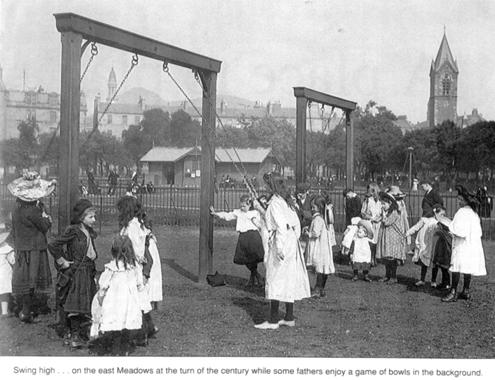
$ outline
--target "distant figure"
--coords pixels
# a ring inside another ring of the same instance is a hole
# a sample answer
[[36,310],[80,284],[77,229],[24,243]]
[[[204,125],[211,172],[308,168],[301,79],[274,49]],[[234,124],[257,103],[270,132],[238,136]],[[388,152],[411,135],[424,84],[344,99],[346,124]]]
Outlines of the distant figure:
[[98,194],[99,192],[98,186],[95,180],[95,179],[92,168],[90,168],[86,170],[86,172],[88,180],[88,193],[91,194]]
[[361,215],[362,204],[361,200],[357,195],[352,189],[346,189],[343,191],[343,195],[345,198],[345,208],[346,222],[346,226],[351,225],[351,219],[354,217],[360,217]]
[[480,203],[479,209],[479,213],[480,217],[485,218],[489,218],[491,214],[491,212],[493,208],[493,198],[489,196],[488,195],[486,186],[483,186],[478,188],[476,195]]
[[439,194],[437,190],[433,189],[433,181],[427,179],[421,181],[422,189],[426,192],[422,201],[422,217],[433,217],[434,215],[433,210],[433,206],[437,204],[443,205],[443,200]]
[[115,171],[114,169],[111,169],[109,173],[108,180],[109,187],[108,191],[108,195],[114,195],[115,193],[118,181],[118,175]]

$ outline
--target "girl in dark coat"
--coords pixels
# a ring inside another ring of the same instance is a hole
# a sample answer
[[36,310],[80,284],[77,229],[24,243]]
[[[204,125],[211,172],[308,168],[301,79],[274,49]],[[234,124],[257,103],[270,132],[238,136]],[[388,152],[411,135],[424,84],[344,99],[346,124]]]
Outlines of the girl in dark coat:
[[95,216],[96,210],[88,199],[80,199],[73,208],[71,223],[60,237],[49,244],[49,250],[54,258],[59,269],[57,284],[59,306],[63,309],[70,332],[70,342],[71,348],[81,348],[84,344],[84,326],[91,320],[91,303],[96,292],[95,275],[95,261],[97,257],[94,241],[96,234],[92,227],[96,221]]
[[15,248],[15,263],[13,267],[12,292],[22,309],[19,313],[19,317],[22,322],[29,323],[33,322],[34,316],[32,309],[34,292],[49,292],[52,283],[47,252],[47,243],[46,234],[51,226],[51,217],[45,213],[42,203],[38,200],[48,195],[54,190],[54,183],[40,179],[38,173],[26,171],[21,178],[16,179],[8,185],[9,191],[17,198],[15,207],[12,213],[12,229],[10,238]]

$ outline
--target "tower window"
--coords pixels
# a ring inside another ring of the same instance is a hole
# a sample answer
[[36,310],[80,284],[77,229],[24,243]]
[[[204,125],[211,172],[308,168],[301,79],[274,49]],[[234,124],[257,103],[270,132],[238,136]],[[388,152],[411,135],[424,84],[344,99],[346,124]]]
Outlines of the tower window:
[[447,72],[442,79],[442,93],[445,97],[445,95],[450,95],[451,88],[451,84],[452,80],[449,74]]

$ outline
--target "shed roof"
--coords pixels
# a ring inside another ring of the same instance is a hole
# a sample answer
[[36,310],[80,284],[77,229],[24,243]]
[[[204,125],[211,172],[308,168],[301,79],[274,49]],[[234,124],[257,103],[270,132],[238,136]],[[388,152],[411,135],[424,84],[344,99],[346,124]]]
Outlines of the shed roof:
[[[239,161],[243,163],[262,163],[271,153],[271,148],[253,148],[247,149],[235,148],[223,148],[217,147],[215,150],[215,161],[220,163],[223,162],[234,162],[239,163]],[[144,155],[140,160],[142,162],[175,162],[189,154],[195,154],[201,151],[199,147],[187,147],[183,148],[173,147],[154,147]]]

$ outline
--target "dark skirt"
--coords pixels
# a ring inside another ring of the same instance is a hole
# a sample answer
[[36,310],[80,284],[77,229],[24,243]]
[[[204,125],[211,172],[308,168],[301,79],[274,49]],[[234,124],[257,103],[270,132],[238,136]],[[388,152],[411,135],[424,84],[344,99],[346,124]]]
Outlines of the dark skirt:
[[436,266],[448,269],[450,267],[452,248],[451,242],[452,238],[446,234],[437,232],[436,234],[437,240],[434,248],[433,259],[432,261],[434,266]]
[[61,304],[65,313],[86,314],[91,314],[91,306],[93,298],[96,293],[96,288],[95,277],[96,271],[94,261],[87,259],[81,266],[79,262],[74,262],[71,266],[70,280],[58,291],[62,295]]
[[353,270],[364,271],[370,271],[371,267],[371,263],[356,262],[352,262],[352,268]]
[[240,265],[255,264],[263,261],[264,255],[264,250],[262,240],[260,235],[257,230],[249,230],[251,231],[241,232],[239,235],[233,262]]
[[33,289],[40,292],[51,291],[52,279],[48,258],[47,250],[43,250],[41,251],[16,251],[15,258],[15,263],[13,267],[12,284],[12,293],[15,295],[20,295],[29,294],[32,288]]

